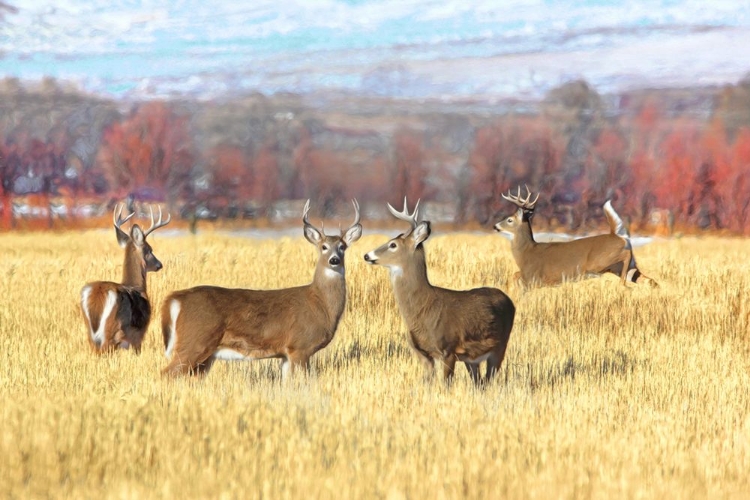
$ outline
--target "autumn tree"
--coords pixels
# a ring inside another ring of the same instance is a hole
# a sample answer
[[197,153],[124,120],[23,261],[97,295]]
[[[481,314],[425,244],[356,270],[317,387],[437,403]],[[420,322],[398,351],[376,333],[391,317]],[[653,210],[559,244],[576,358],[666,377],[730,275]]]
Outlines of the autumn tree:
[[[473,206],[474,217],[484,223],[505,206],[500,195],[508,189],[527,184],[538,190],[552,185],[559,169],[560,151],[548,126],[537,118],[511,117],[480,128],[476,131],[474,144],[467,163],[468,187],[471,195],[466,202]],[[465,212],[463,208],[459,206],[459,212]],[[547,202],[540,200],[540,206]]]
[[162,102],[150,102],[136,107],[126,119],[114,123],[105,131],[97,160],[106,173],[110,188],[122,194],[135,191],[144,187],[149,187],[174,197],[184,195],[189,189],[190,174],[193,168],[193,152],[187,117],[179,114]]
[[389,199],[399,205],[405,196],[414,203],[418,200],[430,196],[431,192],[428,186],[428,179],[431,173],[428,167],[423,135],[409,129],[400,129],[394,134],[393,143],[391,179],[391,192],[387,194]]

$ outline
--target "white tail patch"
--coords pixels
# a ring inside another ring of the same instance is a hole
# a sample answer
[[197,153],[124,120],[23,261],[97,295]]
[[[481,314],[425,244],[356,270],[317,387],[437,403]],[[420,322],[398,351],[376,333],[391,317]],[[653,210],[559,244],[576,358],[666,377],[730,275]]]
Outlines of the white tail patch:
[[603,209],[606,213],[611,221],[615,223],[614,233],[625,238],[629,238],[629,234],[625,225],[623,221],[614,209],[611,204],[610,199],[604,204]]
[[176,326],[177,319],[179,314],[181,310],[181,305],[177,299],[173,299],[170,305],[169,311],[170,315],[171,322],[170,329],[170,335],[168,343],[165,352],[165,357],[170,358],[174,349],[176,342],[177,333]]
[[283,360],[281,368],[282,378],[282,380],[286,380],[289,377],[291,369],[291,364],[288,358],[287,358]]
[[106,325],[107,321],[117,302],[117,294],[114,290],[110,290],[107,294],[98,327],[95,333],[92,331],[92,339],[96,346],[99,347],[103,344],[105,339]]

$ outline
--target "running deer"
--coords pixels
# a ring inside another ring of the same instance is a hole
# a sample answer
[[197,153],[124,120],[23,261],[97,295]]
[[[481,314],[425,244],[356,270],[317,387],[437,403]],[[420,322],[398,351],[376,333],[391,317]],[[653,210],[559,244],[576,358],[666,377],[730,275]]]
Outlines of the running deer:
[[213,286],[200,286],[171,293],[164,301],[162,309],[162,326],[166,357],[172,359],[162,373],[166,375],[202,375],[207,374],[215,360],[242,360],[280,358],[283,379],[299,368],[307,372],[310,358],[332,341],[346,304],[346,289],[344,259],[346,249],[361,237],[359,204],[354,199],[355,220],[347,230],[338,235],[328,235],[311,225],[308,219],[310,204],[308,199],[303,211],[303,228],[305,238],[318,249],[318,259],[312,283],[302,286],[273,290],[230,289]]
[[513,235],[511,246],[513,256],[520,270],[515,279],[523,286],[536,286],[556,284],[594,274],[598,275],[609,272],[619,275],[623,285],[627,281],[648,283],[652,286],[658,286],[654,280],[643,275],[637,267],[629,235],[622,220],[608,201],[604,204],[603,209],[610,227],[610,233],[592,236],[564,242],[539,243],[534,240],[531,223],[539,193],[532,202],[532,195],[527,186],[527,195],[522,198],[519,186],[517,195],[501,195],[507,200],[515,204],[518,208],[516,212],[494,225],[495,230]]
[[133,224],[129,234],[122,230],[121,226],[135,215],[135,211],[122,220],[122,205],[117,205],[114,210],[113,219],[118,243],[125,249],[122,283],[101,281],[88,283],[81,291],[81,306],[89,331],[89,342],[94,351],[99,354],[113,351],[119,348],[126,349],[131,346],[138,355],[150,320],[151,310],[146,288],[146,272],[156,272],[162,268],[162,263],[154,256],[152,248],[146,240],[147,236],[170,222],[170,216],[164,221],[160,207],[158,222],[154,221],[153,208],[150,207],[151,227],[144,232],[137,224]]
[[[426,369],[427,377],[433,377],[438,364],[447,385],[451,382],[456,361],[464,362],[474,383],[478,385],[489,382],[501,366],[509,339],[515,316],[515,306],[509,297],[499,289],[486,287],[459,291],[433,286],[428,279],[424,243],[431,233],[430,221],[418,221],[419,200],[413,213],[409,214],[405,198],[403,211],[399,212],[388,203],[389,212],[398,219],[408,222],[411,227],[409,231],[394,238],[364,256],[365,261],[371,264],[388,267],[398,307],[409,331],[408,339],[411,346]],[[486,360],[487,364],[484,379],[480,378],[479,365]]]

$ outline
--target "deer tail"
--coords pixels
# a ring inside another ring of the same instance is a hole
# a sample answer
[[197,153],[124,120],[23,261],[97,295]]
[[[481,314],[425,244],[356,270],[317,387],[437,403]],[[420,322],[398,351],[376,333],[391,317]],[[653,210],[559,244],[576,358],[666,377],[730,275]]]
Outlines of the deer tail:
[[624,238],[629,238],[629,233],[623,221],[614,209],[611,204],[611,200],[608,200],[603,207],[604,212],[610,226],[611,233],[620,236]]
[[168,297],[163,304],[162,313],[162,331],[166,357],[170,358],[174,350],[177,338],[176,325],[178,316],[181,309],[181,304],[176,298]]

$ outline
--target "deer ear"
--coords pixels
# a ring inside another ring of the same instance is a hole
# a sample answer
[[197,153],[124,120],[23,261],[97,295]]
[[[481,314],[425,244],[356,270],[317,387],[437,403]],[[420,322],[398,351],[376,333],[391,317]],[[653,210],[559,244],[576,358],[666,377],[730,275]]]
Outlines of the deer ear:
[[360,238],[362,234],[362,227],[360,224],[356,224],[349,228],[343,238],[343,239],[347,246],[349,246]]
[[430,221],[421,221],[413,230],[411,236],[414,242],[414,248],[418,247],[422,243],[431,235]]
[[116,235],[118,243],[121,248],[125,248],[130,238],[127,233],[126,233],[120,229],[121,228],[115,226]]
[[308,242],[313,243],[311,244],[318,245],[322,240],[322,235],[317,229],[310,225],[305,224],[304,229],[304,235]]
[[142,247],[145,241],[145,236],[143,232],[140,227],[136,224],[134,224],[131,230],[131,237],[133,241],[138,247]]

